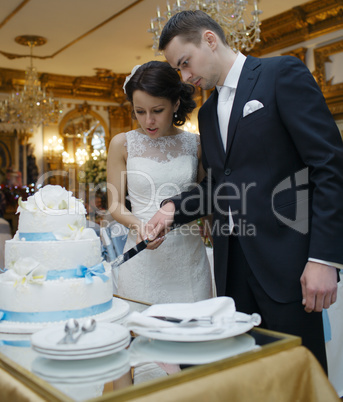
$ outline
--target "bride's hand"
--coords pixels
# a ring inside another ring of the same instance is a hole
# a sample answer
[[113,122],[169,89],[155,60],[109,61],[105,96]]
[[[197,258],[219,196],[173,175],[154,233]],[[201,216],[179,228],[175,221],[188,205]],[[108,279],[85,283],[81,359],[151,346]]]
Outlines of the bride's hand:
[[[160,236],[153,240],[148,242],[147,247],[147,249],[152,250],[153,250],[159,247],[163,242],[165,238],[165,236],[164,235],[160,235]],[[137,238],[136,242],[137,244],[142,241],[147,239],[146,230],[146,226],[143,225],[136,229],[137,231]]]
[[149,221],[145,227],[145,232],[146,238],[148,238],[152,245],[157,247],[161,244],[159,239],[164,239],[166,234],[171,230],[171,227],[174,220],[175,206],[173,202],[168,202],[163,205]]
[[154,250],[158,248],[163,242],[165,240],[165,236],[161,236],[163,237],[156,238],[155,240],[151,241],[150,240],[147,246],[147,249]]

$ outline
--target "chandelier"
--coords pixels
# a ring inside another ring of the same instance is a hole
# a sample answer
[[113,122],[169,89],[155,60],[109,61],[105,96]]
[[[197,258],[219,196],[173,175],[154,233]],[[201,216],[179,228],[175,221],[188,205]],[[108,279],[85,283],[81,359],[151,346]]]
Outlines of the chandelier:
[[30,65],[25,72],[25,83],[23,89],[14,91],[9,98],[0,103],[0,118],[1,122],[13,125],[16,129],[23,129],[32,131],[34,126],[44,125],[57,122],[58,116],[62,111],[61,104],[55,101],[51,93],[47,94],[44,88],[42,90],[37,71],[32,62],[32,51],[34,46],[44,45],[47,42],[45,38],[38,36],[30,36],[26,35],[16,37],[15,41],[20,44],[30,47]]
[[[200,10],[204,12],[214,19],[223,29],[229,46],[235,51],[244,51],[249,52],[256,44],[260,42],[260,24],[259,16],[262,12],[258,7],[258,0],[178,0],[171,6],[170,2],[167,0],[166,7],[165,17],[161,16],[161,12],[159,7],[157,7],[157,17],[151,19],[149,32],[153,34],[153,44],[152,48],[155,52],[155,55],[161,55],[158,49],[160,36],[165,23],[168,20],[175,14],[184,10]],[[247,22],[248,10],[250,10],[250,21]]]

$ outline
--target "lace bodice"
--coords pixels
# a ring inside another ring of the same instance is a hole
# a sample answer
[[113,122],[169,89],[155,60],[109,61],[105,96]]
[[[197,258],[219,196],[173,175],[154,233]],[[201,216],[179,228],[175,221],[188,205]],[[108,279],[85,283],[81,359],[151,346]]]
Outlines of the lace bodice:
[[159,208],[161,201],[193,187],[197,180],[197,170],[198,162],[197,155],[199,143],[199,136],[188,132],[183,132],[176,135],[152,139],[148,136],[137,131],[137,129],[126,133],[126,144],[128,153],[127,166],[127,186],[133,214],[144,221],[148,221]]
[[[157,250],[145,250],[119,267],[118,294],[124,297],[154,303],[193,302],[212,297],[212,289],[210,268],[204,244],[199,233],[189,230],[175,229],[166,235],[166,239]],[[133,214],[145,222],[149,220],[159,208],[161,201],[182,191],[190,189],[196,182],[197,176],[199,136],[191,133],[185,132],[172,136],[154,139],[134,130],[126,133],[126,144],[128,153],[127,164],[127,185]],[[130,230],[124,251],[128,250],[136,244],[136,234]],[[187,225],[183,225],[183,229],[187,229]]]

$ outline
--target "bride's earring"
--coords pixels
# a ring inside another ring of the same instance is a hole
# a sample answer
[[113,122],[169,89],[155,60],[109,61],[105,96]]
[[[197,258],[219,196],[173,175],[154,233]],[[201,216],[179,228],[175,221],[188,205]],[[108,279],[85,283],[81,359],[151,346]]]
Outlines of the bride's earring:
[[174,117],[176,120],[177,116],[177,112],[174,113]]

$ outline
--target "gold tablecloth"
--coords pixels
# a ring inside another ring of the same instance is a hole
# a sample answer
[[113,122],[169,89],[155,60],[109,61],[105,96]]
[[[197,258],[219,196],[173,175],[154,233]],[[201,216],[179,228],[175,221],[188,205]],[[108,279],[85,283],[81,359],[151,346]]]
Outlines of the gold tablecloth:
[[0,368],[0,400],[4,402],[42,402],[47,401],[40,397],[22,383]]
[[131,399],[129,401],[142,402],[176,402],[209,402],[227,402],[251,402],[296,402],[334,402],[341,401],[318,362],[307,348],[299,346],[264,357],[199,378],[143,396]]

